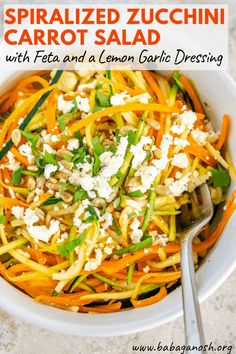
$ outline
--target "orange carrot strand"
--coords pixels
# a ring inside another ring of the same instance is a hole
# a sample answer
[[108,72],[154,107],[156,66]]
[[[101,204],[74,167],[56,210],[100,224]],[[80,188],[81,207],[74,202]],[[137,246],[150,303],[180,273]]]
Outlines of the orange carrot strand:
[[163,286],[162,286],[157,294],[146,299],[141,300],[137,300],[131,299],[131,302],[135,308],[138,307],[142,307],[151,305],[160,301],[167,295],[167,291],[165,287]]
[[228,115],[224,115],[223,118],[222,127],[221,131],[220,136],[215,146],[216,149],[219,150],[221,149],[223,145],[226,141],[229,129],[229,126],[230,120]]
[[197,94],[193,88],[191,84],[185,76],[181,76],[180,79],[179,79],[184,86],[188,94],[192,100],[193,102],[194,108],[197,113],[201,113],[204,114],[204,110],[199,98]]

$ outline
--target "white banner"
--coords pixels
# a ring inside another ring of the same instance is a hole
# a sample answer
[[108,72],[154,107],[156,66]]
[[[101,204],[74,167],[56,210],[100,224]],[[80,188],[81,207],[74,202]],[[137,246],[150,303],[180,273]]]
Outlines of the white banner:
[[226,5],[122,5],[118,4],[104,5],[29,5],[24,4],[20,5],[4,5],[4,36],[0,48],[0,65],[7,70],[16,69],[23,70],[56,68],[60,67],[70,69],[78,68],[105,69],[110,66],[114,69],[121,66],[134,69],[165,70],[179,69],[190,70],[221,70],[227,68],[228,56],[228,17]]

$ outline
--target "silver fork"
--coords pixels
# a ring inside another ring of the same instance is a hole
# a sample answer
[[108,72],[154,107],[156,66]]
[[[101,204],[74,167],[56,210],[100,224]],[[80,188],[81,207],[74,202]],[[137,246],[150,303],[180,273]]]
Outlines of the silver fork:
[[[199,188],[202,202],[198,204],[200,211],[200,217],[190,226],[185,228],[182,232],[180,237],[181,249],[181,260],[182,282],[183,308],[184,310],[185,336],[186,345],[193,346],[204,346],[204,335],[199,304],[198,299],[196,282],[192,252],[192,243],[193,239],[198,233],[210,220],[213,214],[213,207],[209,190],[207,184],[203,183]],[[203,351],[196,351],[196,353],[203,353]],[[191,353],[195,353],[192,350]]]

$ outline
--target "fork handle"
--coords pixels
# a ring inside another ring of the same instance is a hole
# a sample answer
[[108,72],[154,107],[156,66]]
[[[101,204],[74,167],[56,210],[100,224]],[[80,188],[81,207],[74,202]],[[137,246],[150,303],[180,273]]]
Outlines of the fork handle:
[[[192,241],[190,236],[188,239],[183,239],[181,242],[181,260],[182,282],[183,305],[184,309],[184,317],[185,329],[186,345],[199,347],[204,345],[204,337],[200,309],[197,294],[197,290],[193,259],[192,252]],[[191,354],[196,353],[203,353],[203,351],[196,350],[196,351],[186,352]]]

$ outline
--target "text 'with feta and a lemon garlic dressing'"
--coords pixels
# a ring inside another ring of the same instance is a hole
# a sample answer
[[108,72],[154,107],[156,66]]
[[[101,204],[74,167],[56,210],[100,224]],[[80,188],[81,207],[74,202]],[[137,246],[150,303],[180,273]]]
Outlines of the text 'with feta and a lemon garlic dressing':
[[[192,192],[203,183],[208,183],[215,207],[226,199],[226,191],[235,175],[235,170],[225,145],[230,121],[228,115],[223,116],[221,132],[215,131],[191,82],[177,71],[166,77],[150,71],[84,71],[64,71],[59,80],[54,84],[56,72],[40,72],[18,81],[12,89],[0,97],[1,128],[0,135],[0,194],[0,234],[1,238],[0,255],[0,273],[9,282],[39,302],[76,312],[103,313],[150,305],[162,299],[179,284],[181,275],[179,238],[181,219],[188,222],[192,214],[197,218],[199,211]],[[223,218],[214,230],[209,223],[194,239],[193,249],[195,268],[220,236],[226,224],[236,207],[233,194],[225,205]],[[37,105],[33,115],[30,111]]]

